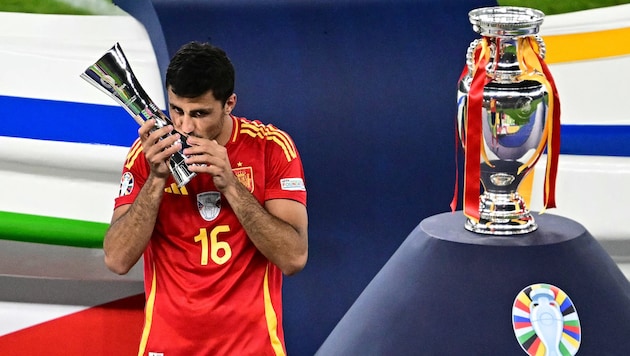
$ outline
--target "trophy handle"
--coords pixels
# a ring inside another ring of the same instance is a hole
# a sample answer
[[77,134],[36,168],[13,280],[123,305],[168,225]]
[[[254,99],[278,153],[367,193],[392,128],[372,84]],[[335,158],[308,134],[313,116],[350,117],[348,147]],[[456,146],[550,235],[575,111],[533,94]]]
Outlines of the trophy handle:
[[[466,57],[466,65],[468,69],[468,73],[472,74],[474,70],[474,52],[477,47],[482,40],[478,38],[471,42],[467,50]],[[539,53],[540,57],[544,60],[546,55],[546,47],[544,42],[541,36],[537,35],[533,35],[539,47]]]
[[473,41],[470,44],[467,50],[466,57],[466,62],[465,62],[468,69],[468,75],[472,75],[474,71],[474,57],[473,59],[474,52],[477,47],[481,41],[482,40],[478,38]]

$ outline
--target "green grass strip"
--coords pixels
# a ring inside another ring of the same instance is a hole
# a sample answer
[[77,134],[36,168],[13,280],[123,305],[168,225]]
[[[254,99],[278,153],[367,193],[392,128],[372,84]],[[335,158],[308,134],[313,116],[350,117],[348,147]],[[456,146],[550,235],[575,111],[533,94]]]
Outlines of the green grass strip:
[[102,248],[103,238],[109,225],[104,223],[77,220],[7,212],[0,211],[0,239],[27,242],[77,247],[96,248]]
[[5,12],[20,12],[29,13],[52,14],[86,15],[92,14],[91,11],[73,6],[63,2],[52,0],[45,1],[37,0],[4,0],[0,2],[0,11]]
[[81,15],[119,15],[125,13],[114,4],[111,0],[77,0],[73,1],[65,0],[0,0],[0,12],[20,12],[27,13],[50,14]]

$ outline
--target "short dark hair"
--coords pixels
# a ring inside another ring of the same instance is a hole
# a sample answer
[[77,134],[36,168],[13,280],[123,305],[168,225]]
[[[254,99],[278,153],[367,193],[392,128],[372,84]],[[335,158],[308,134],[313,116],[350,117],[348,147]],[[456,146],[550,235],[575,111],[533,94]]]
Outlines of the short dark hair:
[[176,95],[189,98],[198,97],[211,89],[215,98],[225,104],[227,100],[234,92],[235,71],[233,66],[225,51],[208,43],[202,43],[194,41],[186,44],[177,51],[171,60],[167,69],[165,82],[166,88],[170,88]]

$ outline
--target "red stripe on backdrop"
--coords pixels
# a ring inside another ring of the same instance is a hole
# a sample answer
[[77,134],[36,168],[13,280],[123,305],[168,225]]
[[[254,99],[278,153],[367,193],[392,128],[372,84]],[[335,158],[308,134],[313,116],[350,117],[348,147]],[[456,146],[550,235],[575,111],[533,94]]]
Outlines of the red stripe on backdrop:
[[29,356],[33,355],[62,356],[107,355],[137,355],[143,324],[144,293],[91,308],[5,335],[0,338],[0,353],[4,356]]

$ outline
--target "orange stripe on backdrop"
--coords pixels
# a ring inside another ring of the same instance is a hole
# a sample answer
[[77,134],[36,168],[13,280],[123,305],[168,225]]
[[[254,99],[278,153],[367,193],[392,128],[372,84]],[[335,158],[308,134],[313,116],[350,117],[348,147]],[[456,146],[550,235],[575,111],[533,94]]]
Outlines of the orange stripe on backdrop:
[[0,337],[0,354],[12,356],[27,356],[36,355],[59,356],[112,355],[135,355],[138,349],[143,323],[144,294],[140,294],[75,313],[5,335]]
[[630,55],[630,27],[617,29],[581,33],[543,36],[546,47],[546,53],[545,62],[548,64],[568,62],[626,55]]

